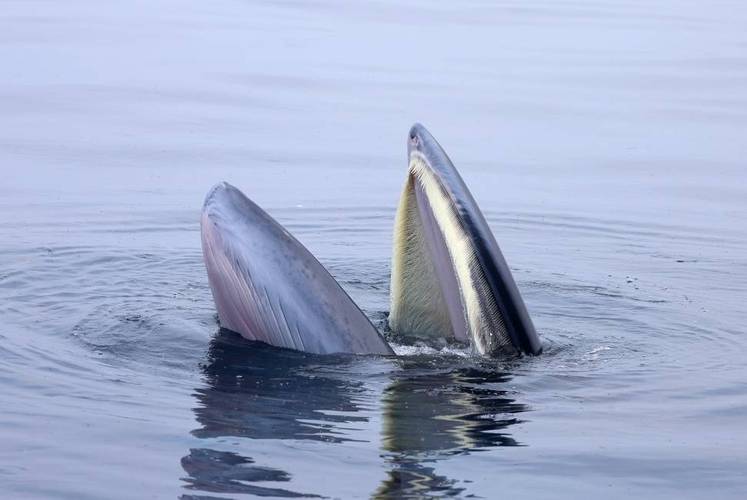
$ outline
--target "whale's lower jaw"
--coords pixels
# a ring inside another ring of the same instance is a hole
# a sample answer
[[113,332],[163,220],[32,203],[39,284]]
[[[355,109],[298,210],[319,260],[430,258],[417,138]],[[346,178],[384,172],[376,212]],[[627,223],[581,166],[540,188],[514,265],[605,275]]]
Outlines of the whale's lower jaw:
[[251,340],[261,341],[275,346],[322,354],[340,352],[366,354],[393,354],[392,350],[373,325],[334,279],[309,251],[279,224],[233,186],[222,183],[215,186],[207,196],[201,218],[202,249],[209,282],[221,325]]
[[394,333],[407,336],[451,338],[469,342],[477,353],[492,356],[503,354],[540,354],[541,345],[509,269],[481,212],[447,155],[423,126],[415,125],[410,134],[408,175],[396,214],[392,263],[390,312],[389,325]]

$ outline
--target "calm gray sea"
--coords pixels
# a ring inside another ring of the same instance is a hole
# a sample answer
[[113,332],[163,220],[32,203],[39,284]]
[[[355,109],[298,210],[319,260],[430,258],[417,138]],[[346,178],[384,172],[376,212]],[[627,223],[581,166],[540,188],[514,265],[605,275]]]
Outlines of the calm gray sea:
[[[5,0],[0,3],[0,497],[12,499],[236,498],[316,496],[334,498],[745,498],[747,490],[747,3],[741,0],[568,0],[443,2],[246,0]],[[536,358],[485,361],[453,348],[396,345],[399,357],[312,356],[251,344],[218,327],[200,251],[199,210],[210,185],[225,179],[240,188],[308,246],[379,326],[386,327],[393,218],[406,170],[406,133],[415,120],[426,125],[450,154],[492,226],[543,340],[546,353]]]

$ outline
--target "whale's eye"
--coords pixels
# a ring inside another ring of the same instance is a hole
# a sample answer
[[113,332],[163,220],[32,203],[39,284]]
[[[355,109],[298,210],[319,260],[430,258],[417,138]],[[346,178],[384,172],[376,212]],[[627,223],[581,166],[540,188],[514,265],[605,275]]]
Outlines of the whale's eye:
[[410,141],[413,146],[417,146],[419,142],[419,140],[418,136],[414,133],[413,132],[410,136]]

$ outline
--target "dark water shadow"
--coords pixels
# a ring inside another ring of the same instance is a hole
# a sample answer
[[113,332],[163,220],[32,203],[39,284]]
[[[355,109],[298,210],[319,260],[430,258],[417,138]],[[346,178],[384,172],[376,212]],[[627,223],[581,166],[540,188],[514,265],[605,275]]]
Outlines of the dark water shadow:
[[[357,402],[364,391],[362,382],[348,380],[339,373],[356,361],[356,356],[342,355],[322,356],[275,348],[262,343],[251,342],[228,330],[221,330],[211,341],[206,362],[202,367],[206,384],[194,392],[198,405],[193,410],[200,426],[191,432],[195,437],[215,442],[227,437],[284,440],[308,440],[336,443],[351,440],[346,429],[357,422],[367,422],[367,417],[355,414],[362,409]],[[286,489],[253,485],[259,482],[290,482],[290,472],[256,465],[254,458],[207,447],[192,449],[180,462],[188,476],[184,478],[187,489],[216,493],[282,497],[317,496]]]
[[503,446],[523,446],[508,433],[510,426],[522,422],[517,415],[528,410],[527,406],[517,402],[504,385],[513,378],[509,372],[477,366],[474,360],[464,361],[450,359],[416,358],[400,359],[402,370],[393,375],[392,382],[383,394],[384,412],[382,438],[384,457],[390,465],[388,476],[373,495],[378,498],[460,497],[465,495],[465,489],[458,478],[450,478],[436,473],[435,464],[455,455],[466,454]]
[[[350,415],[361,410],[356,399],[366,391],[362,382],[350,380],[338,373],[355,362],[356,357],[347,355],[317,355],[276,348],[257,342],[251,342],[230,331],[221,330],[211,342],[207,362],[202,368],[207,385],[194,391],[199,404],[193,411],[202,427],[192,432],[198,439],[230,436],[257,439],[299,439],[332,442],[341,442],[349,439],[344,432],[345,424],[368,420],[363,416]],[[344,414],[326,414],[330,411],[339,412]]]
[[[189,477],[185,479],[188,489],[218,493],[246,494],[263,497],[282,497],[287,498],[314,497],[315,495],[302,494],[281,488],[274,488],[256,485],[251,483],[264,482],[286,482],[290,480],[290,475],[282,470],[254,465],[254,460],[234,453],[203,448],[189,450],[190,454],[182,458],[181,465]],[[203,495],[181,495],[181,500],[203,500],[209,498]]]

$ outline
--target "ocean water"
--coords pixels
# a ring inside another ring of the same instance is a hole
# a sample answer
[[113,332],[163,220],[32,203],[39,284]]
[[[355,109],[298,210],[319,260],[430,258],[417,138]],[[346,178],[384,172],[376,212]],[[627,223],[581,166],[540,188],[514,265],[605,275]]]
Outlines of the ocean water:
[[[417,2],[268,1],[5,0],[0,12],[0,497],[18,499],[326,497],[331,498],[745,498],[747,480],[747,4],[736,0]],[[415,120],[426,125],[450,154],[493,228],[544,343],[544,354],[534,358],[490,360],[440,346],[395,345],[399,357],[315,356],[255,345],[219,328],[200,251],[199,211],[207,189],[223,179],[237,186],[289,229],[319,258],[378,326],[386,328],[393,217],[406,172],[406,133]]]

